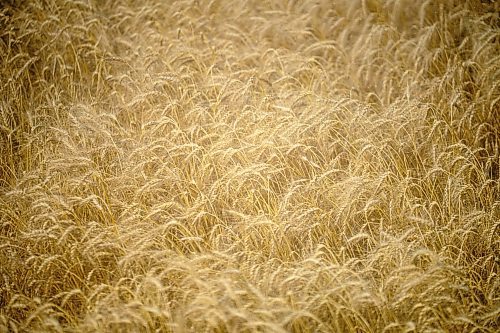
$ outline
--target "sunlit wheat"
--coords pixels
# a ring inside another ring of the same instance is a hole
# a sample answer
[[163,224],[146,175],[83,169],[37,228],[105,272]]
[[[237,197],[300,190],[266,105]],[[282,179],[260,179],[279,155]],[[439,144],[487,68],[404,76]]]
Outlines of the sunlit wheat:
[[89,1],[4,1],[0,14],[0,332],[496,332],[499,326],[500,290],[499,275],[500,231],[500,6],[496,1],[408,0],[270,1]]

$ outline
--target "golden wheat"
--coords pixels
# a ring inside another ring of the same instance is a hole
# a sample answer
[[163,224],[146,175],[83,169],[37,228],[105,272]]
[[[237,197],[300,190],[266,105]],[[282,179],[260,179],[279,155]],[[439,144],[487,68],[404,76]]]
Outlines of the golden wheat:
[[4,1],[0,11],[0,332],[495,332],[500,325],[499,233],[500,207],[500,7],[496,1],[411,0],[267,1],[86,1]]

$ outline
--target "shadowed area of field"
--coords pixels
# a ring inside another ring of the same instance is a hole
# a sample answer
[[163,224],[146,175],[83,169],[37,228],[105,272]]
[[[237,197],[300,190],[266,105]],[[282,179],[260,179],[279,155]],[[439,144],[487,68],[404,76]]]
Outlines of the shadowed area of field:
[[500,182],[500,8],[497,2],[439,0],[235,1],[34,0],[2,2],[0,16],[0,332],[496,332],[499,324]]

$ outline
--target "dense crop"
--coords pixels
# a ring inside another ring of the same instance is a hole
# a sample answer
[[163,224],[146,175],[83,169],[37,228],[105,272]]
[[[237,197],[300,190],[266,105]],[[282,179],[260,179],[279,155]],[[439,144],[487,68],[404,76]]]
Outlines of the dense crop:
[[59,0],[12,1],[3,2],[0,18],[0,332],[495,332],[500,325],[500,179],[500,3],[468,0],[209,1]]

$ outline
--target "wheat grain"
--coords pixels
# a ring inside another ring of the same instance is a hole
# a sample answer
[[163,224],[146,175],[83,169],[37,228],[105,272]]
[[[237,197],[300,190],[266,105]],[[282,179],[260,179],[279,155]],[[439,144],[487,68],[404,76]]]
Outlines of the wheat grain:
[[0,95],[0,302],[0,331],[89,332],[105,331],[226,332],[297,332],[494,331],[498,325],[498,232],[499,208],[498,35],[498,6],[477,1],[429,0],[424,2],[376,0],[300,2],[294,1],[244,1],[230,4],[220,1],[73,2],[53,0],[24,3],[11,2],[0,10]]

